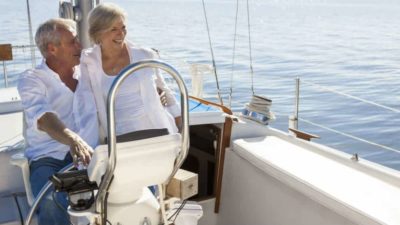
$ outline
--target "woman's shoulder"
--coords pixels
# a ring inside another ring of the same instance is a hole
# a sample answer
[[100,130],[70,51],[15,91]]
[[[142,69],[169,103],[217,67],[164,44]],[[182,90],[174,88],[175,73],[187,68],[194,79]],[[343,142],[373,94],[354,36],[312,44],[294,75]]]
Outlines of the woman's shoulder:
[[90,62],[92,60],[96,60],[99,56],[100,53],[99,50],[100,49],[99,46],[95,45],[96,46],[92,47],[82,50],[81,57],[81,62],[86,63]]
[[130,50],[133,54],[133,55],[142,56],[139,58],[150,59],[158,58],[158,55],[155,50],[154,50],[150,48],[140,46],[130,42],[128,42],[128,46]]

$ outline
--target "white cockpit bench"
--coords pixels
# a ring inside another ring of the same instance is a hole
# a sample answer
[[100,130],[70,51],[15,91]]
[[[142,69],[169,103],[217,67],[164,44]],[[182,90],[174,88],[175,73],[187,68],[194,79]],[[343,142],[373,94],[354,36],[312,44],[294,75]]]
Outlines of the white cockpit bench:
[[238,155],[269,175],[313,200],[352,221],[356,224],[400,224],[400,176],[398,172],[370,162],[362,161],[354,162],[349,155],[314,143],[298,140],[292,137],[264,136],[263,137],[239,139],[234,141],[233,149]]

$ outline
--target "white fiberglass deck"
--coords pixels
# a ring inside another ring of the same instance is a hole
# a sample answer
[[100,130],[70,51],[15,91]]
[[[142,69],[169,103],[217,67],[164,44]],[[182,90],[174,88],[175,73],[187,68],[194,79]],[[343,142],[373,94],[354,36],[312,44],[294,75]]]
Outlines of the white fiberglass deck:
[[[398,182],[390,182],[400,177],[398,173],[394,171],[388,170],[388,174],[381,173],[376,171],[373,173],[366,173],[368,165],[355,165],[361,162],[353,162],[348,158],[344,158],[342,153],[336,154],[324,151],[318,152],[315,146],[288,138],[283,139],[275,136],[264,136],[264,137],[240,139],[234,141],[233,149],[237,154],[246,159],[252,164],[282,182],[287,184],[293,188],[317,202],[358,224],[400,224],[400,188]],[[386,170],[376,165],[370,164],[378,170]],[[343,163],[346,159],[348,163]]]

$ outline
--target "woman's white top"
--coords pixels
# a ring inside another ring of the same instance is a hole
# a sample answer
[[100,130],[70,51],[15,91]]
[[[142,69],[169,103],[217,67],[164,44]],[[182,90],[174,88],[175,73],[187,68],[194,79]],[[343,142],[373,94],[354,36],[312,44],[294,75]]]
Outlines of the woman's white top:
[[[147,68],[137,71],[125,80],[117,93],[115,108],[116,131],[117,135],[139,130],[167,128],[171,134],[178,131],[176,127],[174,117],[180,116],[180,107],[176,101],[174,96],[170,89],[168,88],[158,70]],[[109,90],[116,76],[109,76],[102,70],[101,53],[100,46],[96,45],[92,48],[88,49],[83,52],[81,60],[81,66],[84,72],[88,73],[94,94],[98,111],[101,138],[105,137],[107,133],[107,125],[106,106]],[[127,43],[131,63],[146,59],[154,59],[156,57],[153,51],[148,49],[137,47],[130,43]],[[156,87],[158,87],[167,93],[168,108],[162,106]]]
[[[143,100],[140,94],[140,82],[138,77],[134,75],[128,77],[126,81],[121,86],[116,96],[116,117],[115,119],[117,131],[117,135],[128,133],[133,131],[149,129],[153,128],[151,124],[152,124],[147,114],[146,114]],[[117,76],[110,76],[103,72],[101,84],[103,93],[102,93],[104,102],[107,103],[108,93],[112,84]]]

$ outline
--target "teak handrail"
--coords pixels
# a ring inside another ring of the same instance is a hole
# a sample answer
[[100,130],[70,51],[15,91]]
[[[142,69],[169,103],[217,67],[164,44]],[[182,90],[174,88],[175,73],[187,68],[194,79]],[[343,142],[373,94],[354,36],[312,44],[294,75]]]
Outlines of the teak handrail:
[[[216,213],[220,212],[219,211],[220,201],[221,197],[222,181],[224,164],[225,156],[225,152],[226,148],[230,146],[230,143],[232,127],[233,122],[231,117],[226,117],[224,123],[222,136],[221,143],[218,153],[218,157],[216,165],[215,186],[215,199],[216,197],[214,211]],[[215,103],[202,99],[195,97],[191,96],[189,97],[200,102],[206,105],[210,105],[215,106],[219,108],[224,112],[227,114],[232,115],[232,111],[228,108],[225,106]]]

